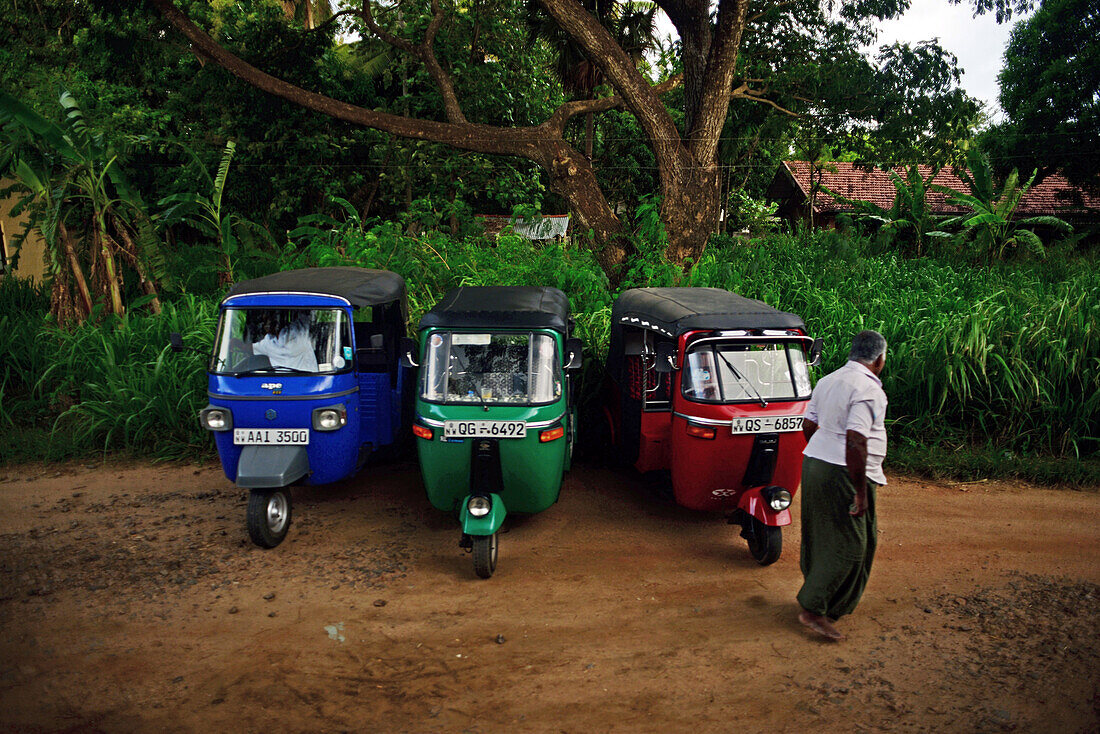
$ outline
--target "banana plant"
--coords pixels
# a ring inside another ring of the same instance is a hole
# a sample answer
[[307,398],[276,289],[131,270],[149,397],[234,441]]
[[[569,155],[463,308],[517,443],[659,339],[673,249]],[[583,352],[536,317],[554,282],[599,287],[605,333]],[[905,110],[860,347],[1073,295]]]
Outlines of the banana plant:
[[999,193],[996,189],[990,165],[985,153],[974,147],[968,154],[968,170],[959,171],[958,175],[968,188],[969,195],[938,184],[932,188],[945,194],[948,203],[970,209],[970,212],[945,220],[944,226],[961,226],[960,240],[971,242],[978,257],[1004,259],[1006,255],[1015,255],[1025,250],[1039,256],[1045,255],[1045,249],[1041,239],[1033,229],[1037,227],[1045,227],[1065,233],[1072,232],[1072,226],[1060,218],[1052,216],[1039,216],[1020,219],[1015,216],[1021,202],[1033,185],[1037,172],[1033,171],[1026,182],[1021,183],[1018,171],[1014,169],[1006,179]]
[[230,139],[225,146],[215,175],[212,179],[204,167],[200,166],[209,188],[209,195],[187,192],[169,195],[159,201],[158,206],[165,209],[156,217],[162,227],[170,227],[183,223],[193,228],[203,235],[212,239],[220,252],[222,262],[219,277],[220,285],[226,285],[234,281],[238,253],[240,249],[239,230],[248,229],[266,239],[270,238],[269,232],[258,225],[234,213],[226,213],[223,208],[223,199],[231,163],[236,152],[236,143]]
[[[47,119],[12,96],[0,90],[0,170],[12,178],[24,195],[16,205],[31,215],[29,228],[20,234],[19,243],[33,230],[45,240],[51,284],[52,310],[62,322],[73,316],[79,321],[91,314],[94,298],[105,297],[111,312],[120,317],[125,314],[119,261],[130,265],[136,272],[151,309],[160,312],[156,281],[163,281],[167,271],[164,258],[139,193],[130,184],[121,166],[123,153],[88,125],[78,102],[67,90],[58,99],[64,117],[60,123]],[[77,290],[80,299],[72,305],[72,287]],[[93,295],[90,284],[102,292]]]
[[927,192],[930,183],[935,177],[939,169],[934,167],[927,178],[922,176],[918,167],[914,165],[908,168],[904,179],[892,168],[883,165],[881,169],[888,174],[896,190],[894,201],[889,211],[870,201],[849,199],[822,185],[822,189],[829,195],[854,207],[858,218],[881,223],[880,235],[901,244],[907,254],[918,257],[926,254],[926,246],[931,239],[946,239],[952,235],[943,230],[944,225],[943,218],[932,215],[927,202]]

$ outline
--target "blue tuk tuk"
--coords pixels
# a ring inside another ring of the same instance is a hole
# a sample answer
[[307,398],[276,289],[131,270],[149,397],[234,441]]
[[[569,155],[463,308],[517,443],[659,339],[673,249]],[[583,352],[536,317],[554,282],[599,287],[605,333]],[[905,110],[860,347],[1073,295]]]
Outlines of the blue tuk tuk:
[[[359,470],[373,451],[395,443],[402,435],[402,396],[412,377],[399,363],[397,348],[407,329],[406,287],[402,277],[390,271],[348,267],[331,267],[287,271],[235,284],[220,304],[220,317],[208,372],[209,404],[199,413],[202,426],[212,432],[226,477],[248,491],[247,528],[252,542],[269,549],[281,544],[290,526],[292,509],[289,487],[297,483],[320,485],[342,480]],[[180,337],[173,334],[173,348],[183,348]]]

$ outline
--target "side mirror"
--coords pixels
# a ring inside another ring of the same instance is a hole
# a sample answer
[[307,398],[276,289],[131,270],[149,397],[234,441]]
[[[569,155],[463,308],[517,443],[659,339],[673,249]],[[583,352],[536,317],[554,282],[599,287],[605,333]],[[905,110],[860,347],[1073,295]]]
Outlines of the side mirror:
[[570,338],[565,341],[566,361],[564,366],[566,370],[578,369],[582,366],[583,356],[583,343],[581,339],[577,338]]
[[822,354],[824,341],[823,338],[815,338],[811,347],[809,355],[809,366],[816,366],[820,363]]
[[185,350],[181,334],[177,332],[173,332],[169,334],[169,345],[173,352],[180,353]]
[[416,368],[420,365],[416,360],[415,356],[418,351],[418,344],[415,339],[407,337],[403,337],[400,342],[400,361],[401,365],[409,368]]
[[669,373],[673,371],[677,368],[675,360],[676,354],[676,344],[672,342],[658,342],[656,345],[656,359],[654,368],[659,373]]

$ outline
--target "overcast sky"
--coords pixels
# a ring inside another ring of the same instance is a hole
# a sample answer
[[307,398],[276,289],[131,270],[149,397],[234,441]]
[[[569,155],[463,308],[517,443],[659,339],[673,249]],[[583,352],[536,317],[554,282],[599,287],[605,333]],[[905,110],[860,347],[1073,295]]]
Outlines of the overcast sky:
[[996,23],[993,12],[974,18],[971,3],[953,5],[945,0],[913,0],[909,11],[901,18],[884,23],[880,30],[879,45],[896,41],[912,43],[937,38],[944,49],[956,55],[959,67],[963,70],[961,85],[970,95],[986,103],[995,118],[1000,119],[1001,113],[997,98],[999,90],[996,77],[1003,65],[1003,54],[1012,27],[1018,18],[1000,25]]

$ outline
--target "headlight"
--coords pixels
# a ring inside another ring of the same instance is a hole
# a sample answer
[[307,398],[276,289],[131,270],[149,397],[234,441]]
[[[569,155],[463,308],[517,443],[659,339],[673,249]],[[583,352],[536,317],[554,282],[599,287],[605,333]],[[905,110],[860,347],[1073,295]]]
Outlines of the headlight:
[[334,406],[336,407],[319,408],[314,410],[312,416],[312,424],[314,429],[320,431],[332,431],[338,429],[347,424],[347,413],[343,406]]
[[488,515],[491,510],[492,504],[490,498],[483,496],[474,496],[468,501],[467,508],[470,515],[479,518]]
[[778,512],[786,509],[790,506],[792,499],[790,492],[780,487],[773,486],[766,488],[763,492],[764,498],[770,508],[774,511]]
[[200,411],[200,423],[205,429],[213,431],[226,431],[232,428],[232,414],[228,409],[215,407],[208,407]]

